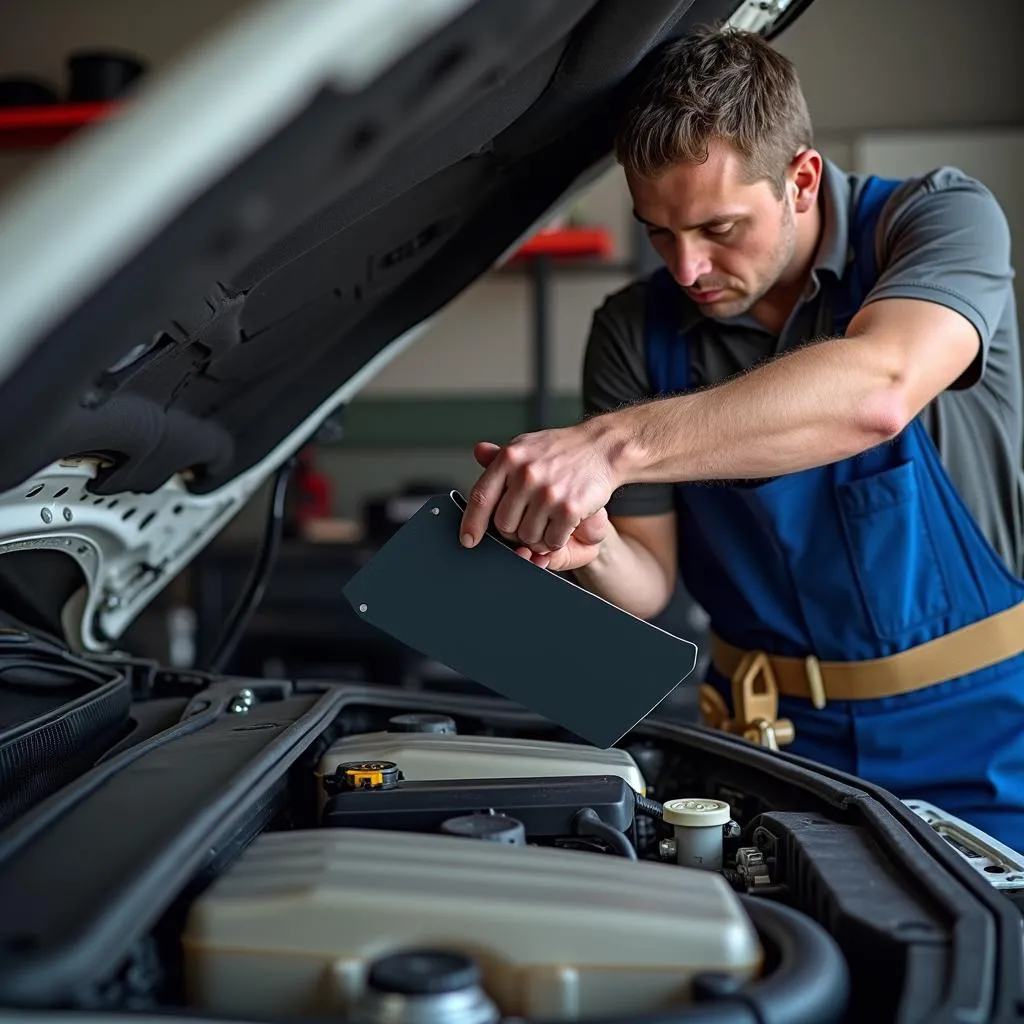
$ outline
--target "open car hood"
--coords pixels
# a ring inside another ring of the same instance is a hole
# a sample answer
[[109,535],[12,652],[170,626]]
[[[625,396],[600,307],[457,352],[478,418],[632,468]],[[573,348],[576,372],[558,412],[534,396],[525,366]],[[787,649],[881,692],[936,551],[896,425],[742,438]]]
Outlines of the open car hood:
[[638,66],[657,46],[700,24],[728,18],[771,35],[806,6],[806,0],[644,0],[517,0],[513,3],[460,0],[281,0],[257,6],[175,66],[153,77],[120,114],[62,147],[0,210],[0,549],[0,605],[28,606],[81,649],[100,650],[220,531],[267,477],[419,332],[428,319],[504,256],[558,205],[607,167],[616,112]]

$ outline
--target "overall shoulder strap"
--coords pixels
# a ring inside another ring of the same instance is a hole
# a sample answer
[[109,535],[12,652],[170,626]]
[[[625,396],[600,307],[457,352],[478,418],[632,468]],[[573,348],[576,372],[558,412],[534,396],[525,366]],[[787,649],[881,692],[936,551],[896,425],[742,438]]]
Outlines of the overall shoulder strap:
[[678,335],[682,312],[681,291],[666,268],[661,268],[648,277],[643,330],[644,351],[650,387],[655,394],[682,391],[688,387],[689,371],[685,341]]
[[835,334],[842,334],[864,301],[877,279],[877,228],[885,204],[902,181],[898,179],[888,179],[872,176],[864,184],[852,214],[849,229],[849,241],[854,255],[839,286],[833,319]]

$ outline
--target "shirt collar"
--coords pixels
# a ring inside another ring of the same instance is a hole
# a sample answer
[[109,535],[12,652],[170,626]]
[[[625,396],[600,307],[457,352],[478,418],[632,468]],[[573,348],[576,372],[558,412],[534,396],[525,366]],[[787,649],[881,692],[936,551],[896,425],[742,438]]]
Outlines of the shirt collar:
[[850,257],[849,246],[849,211],[852,189],[851,180],[835,164],[826,159],[823,163],[822,185],[820,190],[823,216],[823,228],[812,271],[829,270],[839,278],[844,274]]

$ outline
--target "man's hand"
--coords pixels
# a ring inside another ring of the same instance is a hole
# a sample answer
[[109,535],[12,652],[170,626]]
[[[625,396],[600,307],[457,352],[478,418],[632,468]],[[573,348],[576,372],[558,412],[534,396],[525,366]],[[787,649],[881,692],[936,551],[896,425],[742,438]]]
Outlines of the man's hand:
[[584,520],[575,530],[564,546],[546,553],[535,553],[528,547],[518,547],[517,553],[542,568],[546,568],[554,572],[564,572],[582,568],[595,560],[600,553],[601,545],[609,531],[609,521],[606,511],[602,508],[598,512]]
[[463,545],[471,547],[478,543],[491,521],[504,537],[525,547],[534,555],[547,556],[563,550],[582,523],[600,515],[576,541],[572,554],[562,553],[548,567],[569,568],[563,561],[591,560],[596,552],[588,551],[600,542],[599,530],[608,520],[602,509],[619,483],[614,466],[616,447],[609,432],[592,426],[593,421],[576,426],[522,435],[503,447],[486,443],[477,444],[473,455],[485,470],[469,494],[461,529]]

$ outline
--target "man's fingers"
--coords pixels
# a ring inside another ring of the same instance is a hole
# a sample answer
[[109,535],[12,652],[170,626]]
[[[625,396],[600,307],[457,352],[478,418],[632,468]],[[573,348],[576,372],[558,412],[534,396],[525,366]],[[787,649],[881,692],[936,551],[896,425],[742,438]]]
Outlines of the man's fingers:
[[494,511],[493,520],[495,528],[508,539],[526,541],[519,533],[522,520],[527,508],[527,496],[518,488],[506,488],[503,495]]
[[[541,491],[532,497],[524,513],[518,532],[518,539],[529,546],[538,554],[542,548],[548,552],[555,546],[546,540],[550,527],[550,517],[553,511],[551,505],[545,498],[545,493]],[[565,531],[567,536],[572,531]]]
[[554,551],[547,557],[543,567],[555,572],[562,572],[569,571],[592,560],[596,550],[591,550],[589,546],[580,544],[571,539],[567,545]]
[[495,462],[483,473],[467,496],[467,507],[462,519],[460,530],[460,541],[464,547],[473,547],[478,543],[485,533],[490,522],[492,513],[501,498],[505,483],[505,475],[500,468],[500,463]]
[[593,561],[599,551],[597,545],[580,543],[574,536],[566,546],[549,553],[538,553],[525,546],[517,547],[516,552],[518,556],[529,561],[535,566],[555,572],[570,571]]
[[580,524],[580,519],[571,508],[567,509],[561,505],[557,505],[552,511],[548,520],[541,540],[548,547],[555,550],[562,548],[567,544]]
[[516,549],[516,554],[520,557],[542,568],[547,568],[552,559],[551,553],[537,553],[533,551],[528,547],[523,546]]
[[487,469],[501,450],[499,445],[488,442],[479,442],[474,447],[474,457],[480,466]]

